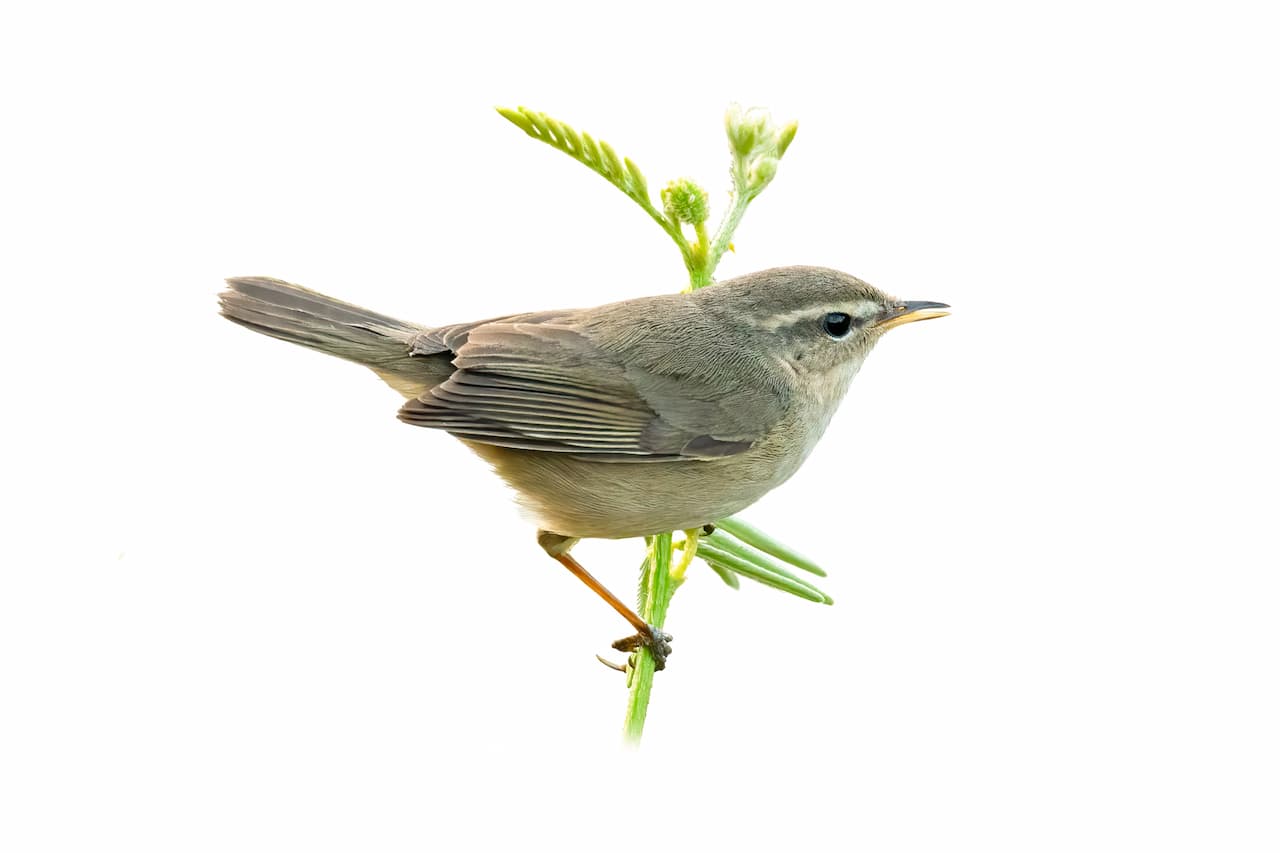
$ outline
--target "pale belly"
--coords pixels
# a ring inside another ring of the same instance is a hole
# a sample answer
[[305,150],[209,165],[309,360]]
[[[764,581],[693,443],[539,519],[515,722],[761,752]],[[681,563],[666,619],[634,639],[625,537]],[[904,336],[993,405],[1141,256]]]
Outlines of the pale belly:
[[745,453],[726,459],[628,463],[588,462],[563,454],[505,449],[468,441],[468,446],[492,465],[497,473],[516,491],[519,502],[541,529],[574,538],[625,538],[700,527],[739,512],[788,479],[798,469],[825,429],[831,413],[825,412],[818,417],[805,419],[796,413]]

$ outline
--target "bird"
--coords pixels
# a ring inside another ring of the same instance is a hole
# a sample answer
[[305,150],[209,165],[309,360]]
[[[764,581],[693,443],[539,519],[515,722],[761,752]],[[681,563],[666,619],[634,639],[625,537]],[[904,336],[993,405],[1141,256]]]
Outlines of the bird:
[[451,433],[491,466],[537,524],[537,543],[628,620],[637,633],[613,644],[620,650],[651,649],[657,669],[664,667],[672,637],[648,624],[587,571],[569,552],[581,538],[618,539],[705,528],[744,509],[790,478],[814,449],[870,351],[888,329],[949,314],[945,303],[900,300],[849,274],[821,266],[788,266],[759,271],[691,291],[645,296],[588,308],[540,311],[441,326],[407,323],[275,278],[231,277],[219,298],[222,316],[253,331],[363,365],[406,399],[397,415],[406,424]]

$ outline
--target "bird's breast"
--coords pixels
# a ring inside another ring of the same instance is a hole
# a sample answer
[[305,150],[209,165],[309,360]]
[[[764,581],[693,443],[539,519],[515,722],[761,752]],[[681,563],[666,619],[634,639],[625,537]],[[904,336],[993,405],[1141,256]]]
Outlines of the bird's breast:
[[698,527],[738,513],[787,480],[799,469],[826,429],[853,374],[821,377],[797,396],[779,421],[745,453],[719,459],[629,463],[591,461],[565,454],[510,449],[466,441],[477,454],[486,459],[517,494],[519,504],[542,529],[574,538],[624,538]]

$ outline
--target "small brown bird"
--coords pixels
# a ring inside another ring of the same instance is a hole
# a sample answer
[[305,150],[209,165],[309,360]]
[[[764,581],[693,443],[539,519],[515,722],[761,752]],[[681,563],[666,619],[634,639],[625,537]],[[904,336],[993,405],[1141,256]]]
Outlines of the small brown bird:
[[644,297],[591,308],[536,312],[439,327],[411,325],[273,278],[231,278],[220,306],[226,318],[261,333],[362,364],[407,398],[398,415],[407,424],[449,431],[492,465],[539,524],[538,543],[615,608],[638,632],[614,648],[651,647],[660,669],[672,638],[648,625],[587,572],[568,552],[581,538],[623,538],[700,528],[744,509],[793,475],[817,443],[869,351],[884,332],[902,324],[945,315],[945,303],[899,301],[856,278],[831,269],[798,266],[765,270],[688,293]]

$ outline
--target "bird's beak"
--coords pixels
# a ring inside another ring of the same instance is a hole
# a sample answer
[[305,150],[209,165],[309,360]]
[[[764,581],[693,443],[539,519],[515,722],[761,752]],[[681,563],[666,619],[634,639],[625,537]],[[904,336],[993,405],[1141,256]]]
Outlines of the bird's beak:
[[896,303],[888,308],[882,318],[875,323],[875,327],[881,330],[886,330],[909,323],[945,316],[950,313],[944,309],[951,307],[943,303],[924,301],[908,301]]

